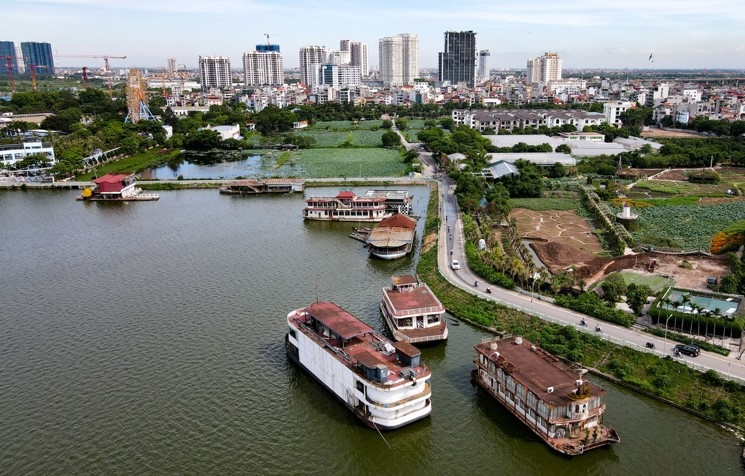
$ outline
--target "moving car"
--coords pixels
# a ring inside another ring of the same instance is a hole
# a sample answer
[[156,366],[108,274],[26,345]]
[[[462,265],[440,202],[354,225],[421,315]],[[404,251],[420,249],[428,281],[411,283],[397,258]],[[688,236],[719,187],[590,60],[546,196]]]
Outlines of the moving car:
[[692,357],[697,357],[700,353],[700,349],[698,346],[691,344],[679,344],[674,347],[673,352],[685,354]]
[[460,265],[458,261],[454,259],[452,260],[451,261],[451,267],[453,270],[457,270],[460,269]]

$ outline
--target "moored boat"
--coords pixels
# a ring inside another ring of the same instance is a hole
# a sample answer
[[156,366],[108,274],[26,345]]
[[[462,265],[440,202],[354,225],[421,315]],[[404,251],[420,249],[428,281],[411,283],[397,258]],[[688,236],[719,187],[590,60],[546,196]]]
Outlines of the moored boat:
[[405,342],[392,343],[381,334],[332,302],[320,302],[290,312],[287,317],[289,331],[285,339],[288,356],[345,404],[348,409],[370,427],[380,429],[394,429],[428,416],[431,410],[430,368],[420,360],[421,352],[415,347]]
[[85,188],[77,200],[90,201],[152,201],[160,199],[158,194],[143,194],[141,189],[137,188],[134,174],[107,174],[93,180],[95,188]]
[[394,215],[384,219],[368,234],[366,241],[369,246],[369,251],[370,255],[381,259],[388,260],[400,258],[407,254],[412,250],[416,226],[416,219],[397,213]]
[[393,276],[391,287],[383,289],[383,297],[380,304],[380,308],[386,322],[395,340],[409,342],[413,344],[428,343],[446,340],[448,335],[448,327],[444,318],[445,308],[426,284],[418,281],[413,275]]
[[378,222],[391,215],[387,208],[384,196],[364,197],[357,196],[353,191],[340,191],[335,197],[311,197],[305,200],[306,206],[303,210],[303,217],[308,220],[337,221]]
[[300,192],[304,191],[305,180],[301,179],[292,179],[294,178],[284,179],[273,178],[271,179],[254,179],[238,180],[230,182],[218,188],[220,194],[249,195],[271,193],[285,193]]
[[621,441],[614,429],[603,424],[603,418],[606,408],[604,401],[605,389],[584,379],[585,368],[572,369],[555,356],[519,337],[494,341],[487,339],[474,346],[476,351],[475,368],[472,372],[472,379],[500,403],[555,451],[569,455],[578,455],[592,449]]

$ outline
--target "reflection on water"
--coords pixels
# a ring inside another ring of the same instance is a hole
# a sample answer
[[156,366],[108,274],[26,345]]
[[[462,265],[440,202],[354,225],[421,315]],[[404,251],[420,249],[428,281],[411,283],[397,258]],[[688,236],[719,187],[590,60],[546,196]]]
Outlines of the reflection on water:
[[[0,248],[4,260],[0,284],[0,474],[496,474],[574,475],[579,474],[742,474],[737,440],[714,425],[606,382],[607,423],[620,432],[621,444],[570,459],[552,452],[503,408],[470,382],[474,346],[487,334],[466,324],[451,326],[448,344],[422,349],[423,360],[432,367],[432,417],[383,436],[363,425],[318,383],[289,363],[283,346],[287,312],[318,300],[332,300],[377,329],[385,329],[378,305],[392,274],[414,273],[418,256],[392,261],[370,260],[364,245],[348,237],[354,223],[303,222],[301,194],[241,197],[220,195],[216,190],[163,191],[158,202],[122,203],[76,203],[77,191],[0,192]],[[424,214],[429,191],[424,187],[413,187],[415,214]],[[319,196],[339,192],[331,188],[306,191]],[[416,236],[421,240],[421,219]]]
[[297,176],[302,174],[302,168],[291,162],[280,168],[274,168],[277,155],[272,154],[266,157],[259,155],[250,155],[246,158],[241,160],[220,162],[212,164],[203,164],[193,163],[186,160],[176,164],[172,164],[146,169],[140,173],[141,179],[152,180],[174,180],[180,176],[184,179],[233,179],[239,177],[259,178],[285,176]]

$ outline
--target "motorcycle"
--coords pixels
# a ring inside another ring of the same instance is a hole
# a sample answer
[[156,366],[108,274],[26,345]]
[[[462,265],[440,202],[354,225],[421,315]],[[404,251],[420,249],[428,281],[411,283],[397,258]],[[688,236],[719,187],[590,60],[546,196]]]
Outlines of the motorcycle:
[[598,325],[596,325],[595,330],[597,332],[602,333],[602,330],[600,326]]
[[474,283],[474,287],[477,287],[478,285],[478,281],[475,281]]
[[646,347],[651,349],[655,349],[655,346],[653,342],[646,342]]
[[491,290],[490,288],[486,288],[486,293],[491,294]]
[[583,318],[580,322],[581,327],[582,326],[586,326],[587,325],[585,320]]

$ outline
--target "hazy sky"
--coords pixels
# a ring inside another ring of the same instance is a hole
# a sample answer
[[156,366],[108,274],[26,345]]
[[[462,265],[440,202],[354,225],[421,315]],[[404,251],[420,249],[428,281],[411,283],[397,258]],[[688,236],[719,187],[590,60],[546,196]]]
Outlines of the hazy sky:
[[125,60],[110,60],[113,67],[165,67],[167,58],[175,57],[178,64],[196,67],[199,55],[220,55],[230,57],[232,68],[240,68],[242,53],[266,41],[265,32],[272,42],[280,45],[285,67],[299,66],[298,51],[302,45],[321,45],[338,50],[340,39],[368,42],[371,68],[378,67],[378,38],[406,32],[420,36],[420,66],[437,68],[437,53],[443,49],[444,31],[476,31],[478,48],[491,50],[491,68],[524,68],[528,57],[538,56],[547,51],[558,51],[565,68],[745,68],[745,4],[740,0],[622,0],[618,1],[514,0],[347,1],[265,0],[0,0],[0,41],[35,41],[52,43],[56,66],[100,66],[103,60],[67,58],[58,55],[97,55],[128,56]]

